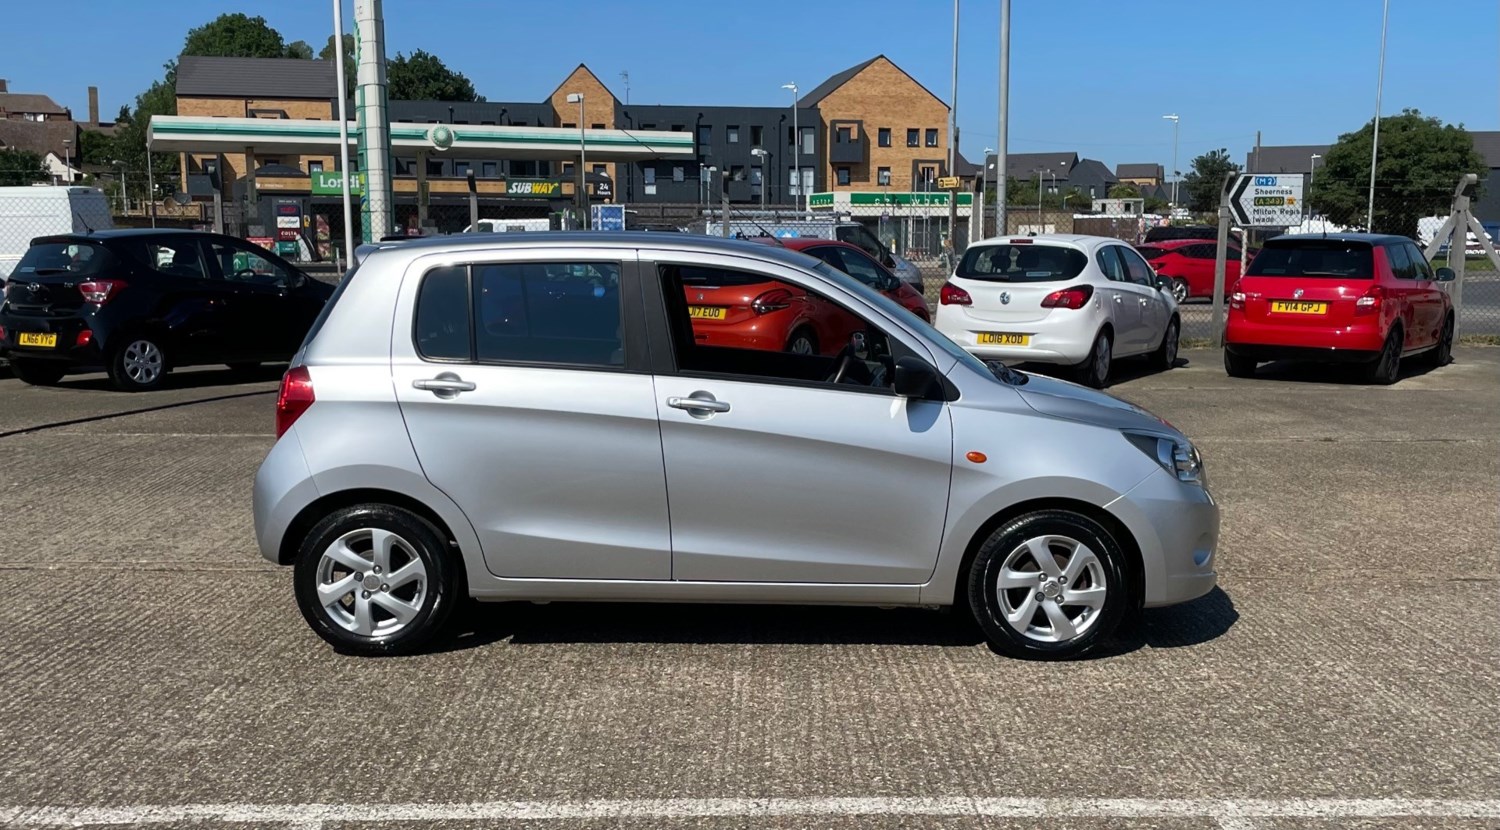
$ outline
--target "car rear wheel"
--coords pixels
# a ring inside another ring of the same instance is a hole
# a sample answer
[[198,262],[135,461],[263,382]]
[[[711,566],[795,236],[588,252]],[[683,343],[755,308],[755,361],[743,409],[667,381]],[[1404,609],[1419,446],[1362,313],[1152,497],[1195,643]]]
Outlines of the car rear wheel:
[[1170,370],[1175,366],[1180,342],[1180,320],[1174,316],[1169,322],[1161,343],[1151,356],[1151,361],[1154,367],[1160,371]]
[[129,336],[124,343],[110,352],[108,372],[116,387],[125,391],[147,391],[160,387],[168,371],[165,353],[155,340],[147,337]]
[[68,366],[62,362],[48,361],[41,361],[19,358],[13,358],[10,362],[12,373],[25,384],[36,386],[49,386],[57,384],[65,374]]
[[1401,328],[1392,328],[1377,359],[1366,365],[1366,381],[1378,385],[1392,385],[1399,379],[1400,361],[1403,341]]
[[1107,385],[1111,369],[1112,357],[1112,336],[1108,329],[1103,329],[1098,333],[1091,348],[1089,357],[1075,368],[1081,383],[1096,388],[1103,388]]
[[786,351],[796,354],[809,355],[818,354],[818,345],[816,336],[810,329],[803,327],[794,332],[787,344]]
[[1224,363],[1226,374],[1231,377],[1238,378],[1249,378],[1254,376],[1257,366],[1257,360],[1232,353],[1226,349],[1224,353]]
[[387,655],[411,653],[440,631],[460,598],[458,564],[449,561],[447,543],[432,525],[409,511],[382,504],[362,504],[338,510],[315,526],[302,541],[294,565],[294,591],[299,608],[313,630],[342,654]]
[[1123,566],[1124,552],[1109,530],[1093,518],[1068,510],[1043,510],[1020,516],[993,532],[978,551],[968,573],[968,602],[991,646],[1007,655],[1030,659],[1056,660],[1076,657],[1095,647],[1115,630],[1132,602]]
[[1454,336],[1454,319],[1450,314],[1445,320],[1435,348],[1429,352],[1428,362],[1434,369],[1447,365],[1452,359],[1452,351]]
[[1189,284],[1184,278],[1173,278],[1171,290],[1172,295],[1177,303],[1181,304],[1185,302],[1189,299],[1191,294]]

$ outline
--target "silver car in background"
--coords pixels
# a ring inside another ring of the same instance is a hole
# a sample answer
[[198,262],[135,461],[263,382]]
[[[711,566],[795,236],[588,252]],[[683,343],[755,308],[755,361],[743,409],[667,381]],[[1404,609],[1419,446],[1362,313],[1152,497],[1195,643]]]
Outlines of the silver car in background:
[[[410,653],[438,633],[459,599],[812,603],[967,607],[996,650],[1027,658],[1069,658],[1096,646],[1133,610],[1188,601],[1213,589],[1220,516],[1194,444],[1162,419],[1103,393],[982,362],[893,302],[817,259],[765,245],[684,235],[559,233],[447,238],[378,246],[341,285],[283,380],[277,404],[278,437],[254,480],[254,524],[263,556],[293,568],[293,592],[310,627],[340,651],[365,654]],[[789,354],[777,329],[813,317],[848,339],[837,355]]]

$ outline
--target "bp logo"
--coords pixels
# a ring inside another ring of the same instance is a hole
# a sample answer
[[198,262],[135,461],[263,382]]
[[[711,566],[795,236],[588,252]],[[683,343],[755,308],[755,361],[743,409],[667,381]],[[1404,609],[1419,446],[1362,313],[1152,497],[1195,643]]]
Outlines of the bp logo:
[[432,129],[429,133],[430,140],[436,149],[440,150],[447,150],[452,146],[455,137],[453,131],[446,126],[441,125]]

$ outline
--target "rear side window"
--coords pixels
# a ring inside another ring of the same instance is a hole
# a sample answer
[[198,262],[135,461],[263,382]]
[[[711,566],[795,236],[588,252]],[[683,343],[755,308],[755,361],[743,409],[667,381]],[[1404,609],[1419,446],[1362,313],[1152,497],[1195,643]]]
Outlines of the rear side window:
[[621,327],[620,265],[600,262],[572,263],[545,262],[474,265],[473,290],[476,356],[480,361],[525,362],[611,367],[623,367],[625,359]]
[[1400,244],[1386,246],[1385,250],[1394,278],[1407,280],[1416,279],[1418,274],[1416,266],[1411,260],[1405,246]]
[[209,279],[209,274],[196,238],[170,237],[165,239],[138,241],[133,240],[125,247],[131,257],[141,264],[160,273],[190,279]]
[[468,269],[463,266],[450,266],[432,270],[425,274],[418,293],[414,336],[418,353],[425,358],[444,360],[467,360],[471,358],[471,349]]
[[1035,244],[970,246],[956,269],[955,276],[962,278],[1000,282],[1042,282],[1070,280],[1078,276],[1088,264],[1088,257],[1081,251],[1072,248]]
[[[1149,261],[1163,257],[1167,252],[1161,248],[1153,246],[1142,246],[1137,248],[1138,252]],[[1101,249],[1101,257],[1103,251],[1108,249]]]
[[45,276],[55,274],[72,274],[87,276],[100,274],[111,264],[112,258],[107,249],[95,243],[75,241],[58,241],[35,244],[29,247],[12,272],[10,279],[21,279],[32,276]]
[[[1125,267],[1118,254],[1119,246],[1107,245],[1099,249],[1096,255],[1098,266],[1108,280],[1122,282],[1127,280]],[[1164,251],[1153,248],[1160,256]]]
[[1368,243],[1333,239],[1287,240],[1281,241],[1272,239],[1255,257],[1246,273],[1250,276],[1281,277],[1316,277],[1370,279],[1373,275],[1372,249]]

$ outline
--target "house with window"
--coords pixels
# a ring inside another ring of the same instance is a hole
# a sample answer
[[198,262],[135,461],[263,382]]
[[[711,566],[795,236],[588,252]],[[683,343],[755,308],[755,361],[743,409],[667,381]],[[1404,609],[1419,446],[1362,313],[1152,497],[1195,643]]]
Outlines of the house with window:
[[1163,165],[1151,163],[1122,163],[1117,166],[1115,174],[1120,183],[1135,185],[1136,187],[1158,185],[1165,181]]
[[627,203],[718,204],[726,196],[733,205],[792,205],[820,185],[817,149],[818,111],[814,108],[799,109],[796,115],[797,136],[791,107],[631,105],[619,108],[621,128],[627,131],[660,130],[689,133],[694,137],[695,155],[694,159],[650,159],[620,164],[619,185]]

